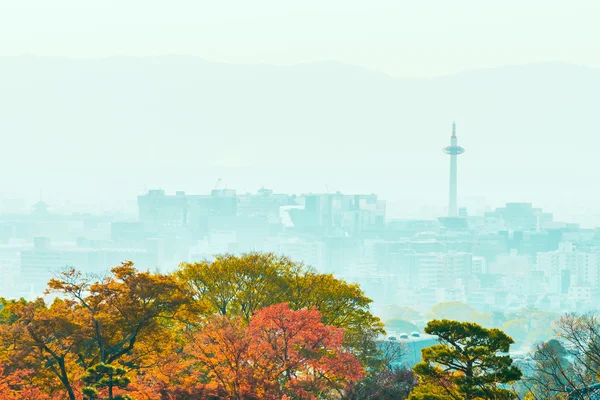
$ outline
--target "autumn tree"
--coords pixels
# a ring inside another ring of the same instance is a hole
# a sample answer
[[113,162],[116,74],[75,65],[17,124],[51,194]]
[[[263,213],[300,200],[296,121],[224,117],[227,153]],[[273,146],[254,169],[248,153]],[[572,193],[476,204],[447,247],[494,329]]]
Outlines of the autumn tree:
[[570,353],[558,339],[552,339],[546,342],[538,344],[534,349],[533,356],[531,360],[526,367],[531,367],[532,373],[523,380],[523,385],[527,390],[531,399],[539,399],[556,400],[568,398],[568,392],[567,388],[577,386],[573,384],[576,376],[576,372],[568,358]]
[[554,324],[554,339],[536,346],[533,356],[533,374],[524,381],[530,390],[530,397],[534,399],[563,399],[585,390],[585,388],[597,383],[600,376],[600,319],[596,313],[590,312],[585,314],[570,313],[563,316]]
[[151,366],[132,371],[130,375],[131,381],[127,387],[127,393],[137,400],[186,400],[209,399],[216,393],[213,389],[214,385],[207,385],[209,381],[206,374],[206,368],[198,363],[196,358],[174,344],[178,343],[182,346],[189,346],[192,337],[190,332],[179,335],[175,335],[171,337],[173,341],[165,351],[160,353],[161,359]]
[[11,372],[7,371],[4,365],[0,364],[0,400],[50,400],[50,397],[32,384],[30,380],[34,372],[33,370],[18,370]]
[[371,301],[356,284],[349,284],[328,274],[320,274],[308,267],[294,262],[287,258],[268,253],[250,253],[239,256],[229,255],[219,255],[212,261],[205,261],[181,264],[177,274],[178,279],[186,286],[200,308],[205,308],[207,317],[213,313],[229,316],[240,316],[248,322],[254,313],[261,309],[275,304],[286,303],[294,310],[316,308],[321,314],[323,324],[344,328],[345,334],[344,343],[364,364],[374,368],[381,367],[375,339],[384,332],[382,322],[369,312]]
[[574,313],[567,314],[560,318],[555,326],[555,333],[557,338],[567,347],[571,349],[570,354],[573,357],[574,377],[570,383],[573,385],[585,385],[596,383],[600,373],[600,319],[597,313],[590,312],[582,315]]
[[295,275],[291,283],[292,292],[289,301],[290,306],[294,309],[315,308],[322,314],[322,321],[327,325],[339,327],[344,329],[344,346],[350,351],[371,371],[378,371],[386,367],[386,365],[376,341],[385,333],[382,322],[370,312],[371,299],[366,296],[358,284],[351,284],[336,278],[330,274],[321,274],[310,271],[302,275]]
[[314,308],[292,311],[287,304],[283,303],[262,309],[252,318],[249,327],[251,345],[250,349],[253,363],[264,377],[263,382],[269,380],[280,383],[280,392],[284,394],[289,391],[295,394],[303,393],[315,396],[320,395],[332,395],[343,392],[350,382],[363,378],[363,369],[357,359],[342,346],[344,330],[321,322],[321,313]]
[[33,369],[36,373],[36,380],[47,389],[51,390],[54,384],[45,374],[58,379],[70,400],[76,400],[74,383],[80,375],[80,369],[78,363],[78,354],[86,340],[86,327],[82,324],[84,318],[74,301],[57,299],[47,308],[42,299],[31,302],[14,302],[8,311],[12,314],[10,325],[2,326],[2,337],[1,342],[5,352],[4,358],[8,366],[17,369]]
[[287,304],[278,304],[263,309],[255,313],[247,326],[242,317],[217,316],[212,318],[206,327],[197,333],[194,340],[188,344],[187,351],[196,359],[199,370],[206,369],[206,378],[211,382],[215,395],[233,399],[255,398],[268,399],[297,398],[335,398],[342,394],[351,383],[362,378],[363,370],[357,359],[342,347],[343,329],[325,325],[321,320],[321,314],[315,309],[291,310]]
[[217,315],[210,318],[209,323],[200,330],[189,342],[186,347],[186,352],[195,362],[196,370],[194,374],[199,381],[203,381],[208,384],[207,388],[217,394],[226,394],[229,399],[241,399],[251,393],[252,367],[249,355],[250,340],[246,325],[241,317],[229,317],[221,315]]
[[[4,301],[0,313],[0,359],[9,369],[7,373],[18,370],[33,370],[32,380],[37,386],[52,395],[59,386],[65,391],[63,398],[76,400],[83,385],[82,378],[90,377],[90,368],[100,369],[104,368],[134,370],[136,375],[148,375],[159,369],[163,363],[174,363],[173,357],[184,345],[176,336],[189,325],[189,319],[193,314],[186,306],[189,302],[183,287],[173,276],[136,270],[131,262],[125,262],[120,266],[113,268],[108,276],[99,281],[72,269],[61,271],[49,283],[48,292],[56,292],[61,296],[47,307],[41,299],[34,302],[14,301]],[[101,387],[104,381],[100,378],[92,386]],[[110,393],[110,384],[106,387]]]
[[195,300],[205,306],[209,315],[215,313],[228,316],[241,315],[248,321],[255,311],[283,298],[287,289],[286,277],[296,265],[284,257],[277,257],[271,254],[256,254],[252,253],[237,257],[229,254],[217,256],[212,262],[206,260],[195,263],[181,263],[177,275],[182,282],[187,285]]
[[[516,397],[512,391],[503,388],[500,386],[518,381],[521,377],[521,371],[513,365],[513,361],[508,354],[509,348],[513,341],[509,336],[497,329],[486,329],[474,323],[445,320],[432,320],[428,324],[424,332],[437,336],[439,344],[423,349],[422,354],[423,361],[414,367],[414,371],[425,384],[432,384],[442,388],[441,392],[446,396],[457,399],[510,399]],[[415,393],[410,399],[428,398],[418,397],[419,393]]]
[[[49,305],[41,299],[32,302],[0,299],[0,363],[3,367],[1,379],[6,379],[17,393],[39,393],[38,400],[46,395],[53,399],[112,398],[129,394],[139,400],[188,400],[200,398],[252,395],[261,399],[266,392],[274,399],[282,396],[319,397],[338,397],[347,390],[350,383],[381,370],[388,361],[375,341],[384,331],[380,320],[369,312],[371,302],[357,285],[348,283],[279,256],[252,253],[237,257],[228,255],[216,257],[215,261],[181,265],[176,274],[164,274],[138,271],[130,261],[115,267],[102,279],[86,275],[72,268],[59,271],[49,283],[47,293],[57,294],[58,298]],[[18,383],[17,377],[27,378],[27,385]]]
[[186,302],[185,294],[179,285],[171,276],[137,271],[132,262],[124,262],[122,265],[111,269],[111,274],[99,282],[94,281],[73,269],[64,270],[48,283],[48,293],[57,292],[76,301],[87,314],[90,327],[93,331],[91,345],[86,356],[86,368],[98,363],[110,364],[127,355],[131,355],[139,339],[154,330],[162,328],[161,322],[173,317]]

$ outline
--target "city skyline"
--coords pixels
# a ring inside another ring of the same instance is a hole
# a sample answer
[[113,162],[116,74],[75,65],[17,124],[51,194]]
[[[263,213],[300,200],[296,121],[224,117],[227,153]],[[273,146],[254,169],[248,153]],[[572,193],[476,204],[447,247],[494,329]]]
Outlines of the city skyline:
[[[396,205],[398,216],[420,215],[421,205],[441,209],[447,205],[447,157],[438,151],[445,144],[449,121],[460,121],[461,144],[469,150],[461,159],[460,201],[473,210],[479,202],[492,208],[513,201],[528,201],[582,223],[597,223],[600,212],[600,193],[594,185],[594,150],[600,125],[593,108],[600,90],[600,72],[572,66],[546,64],[478,71],[443,78],[410,80],[398,79],[335,63],[286,67],[208,64],[192,57],[120,58],[85,60],[15,57],[0,63],[0,86],[5,94],[0,100],[0,131],[10,137],[12,147],[28,149],[26,156],[10,151],[0,160],[0,167],[13,173],[4,175],[0,198],[25,198],[35,202],[40,188],[55,208],[68,202],[94,210],[105,208],[133,211],[130,199],[147,188],[196,191],[211,187],[219,176],[231,187],[253,191],[263,186],[286,192],[317,192],[332,188],[346,192],[377,193]],[[56,73],[63,79],[57,87]]]
[[[133,218],[121,215],[67,214],[56,213],[43,201],[37,202],[31,212],[0,215],[0,262],[5,292],[29,296],[41,293],[47,279],[64,266],[76,266],[86,273],[103,274],[106,269],[128,257],[143,268],[171,271],[182,261],[193,262],[225,253],[274,252],[359,284],[374,298],[376,310],[390,304],[418,307],[422,310],[441,302],[461,301],[481,310],[497,307],[521,307],[523,302],[533,301],[543,308],[586,307],[596,294],[594,287],[600,287],[600,256],[596,249],[600,228],[586,229],[569,221],[561,221],[548,212],[527,203],[510,203],[481,215],[474,215],[465,210],[458,219],[441,217],[430,220],[408,219],[399,220],[389,216],[386,201],[373,194],[346,194],[338,192],[294,195],[263,189],[255,193],[239,192],[224,188],[218,180],[212,190],[204,193],[170,192],[151,190],[137,196],[138,215]],[[509,279],[513,275],[532,280],[524,286]],[[377,289],[384,278],[389,280],[383,292]],[[485,287],[495,290],[486,294],[480,290]],[[29,277],[26,281],[18,281],[23,274]]]

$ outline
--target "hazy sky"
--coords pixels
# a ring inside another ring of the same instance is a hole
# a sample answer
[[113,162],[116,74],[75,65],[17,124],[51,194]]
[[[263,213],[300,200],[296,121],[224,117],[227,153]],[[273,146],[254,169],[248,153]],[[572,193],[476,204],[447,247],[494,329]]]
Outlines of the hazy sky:
[[558,61],[600,67],[600,53],[597,49],[600,42],[600,0],[514,0],[492,1],[470,0],[380,0],[310,0],[296,1],[274,0],[168,0],[0,0],[0,55],[21,55],[25,54],[86,57],[129,55],[184,54],[199,56],[209,60],[236,63],[290,64],[326,60],[335,60],[365,66],[400,76],[436,76],[485,67],[548,61]]
[[[286,68],[228,68],[219,63],[214,70],[194,63],[155,69],[152,75],[129,74],[137,60],[116,59],[91,62],[24,58],[1,64],[0,135],[10,132],[23,149],[35,142],[28,166],[35,172],[25,177],[11,175],[18,185],[6,185],[0,198],[21,196],[24,190],[36,199],[40,187],[46,188],[43,196],[58,205],[59,198],[80,201],[69,190],[101,201],[99,196],[117,188],[115,179],[131,192],[121,197],[135,206],[135,195],[147,187],[206,192],[222,172],[209,170],[203,182],[167,171],[162,176],[148,171],[153,179],[116,177],[104,167],[119,160],[117,152],[107,150],[93,158],[86,152],[90,143],[115,140],[96,132],[108,132],[130,144],[119,143],[121,152],[140,153],[136,137],[154,134],[156,151],[176,150],[187,154],[170,135],[208,136],[222,128],[229,133],[243,132],[242,137],[272,137],[274,152],[290,148],[295,136],[304,137],[308,133],[331,136],[323,151],[338,154],[336,135],[354,129],[356,143],[373,129],[385,145],[369,149],[368,154],[390,149],[392,156],[382,153],[380,159],[398,159],[423,152],[423,162],[430,169],[416,168],[414,183],[403,180],[396,194],[383,191],[389,176],[379,176],[380,186],[374,184],[372,168],[359,180],[352,172],[344,175],[331,168],[327,177],[299,169],[286,187],[269,178],[240,176],[237,170],[225,177],[233,188],[252,190],[263,184],[284,191],[322,191],[327,185],[343,191],[376,191],[390,201],[413,199],[415,209],[424,204],[443,207],[447,200],[447,159],[439,149],[447,143],[452,118],[458,118],[461,143],[470,150],[461,161],[459,199],[475,209],[479,203],[500,205],[507,201],[528,201],[578,221],[577,213],[600,221],[600,193],[592,183],[596,178],[595,152],[600,123],[596,117],[600,83],[599,71],[573,67],[526,66],[537,73],[530,76],[526,70],[505,68],[495,77],[494,70],[430,80],[381,79],[351,68],[339,75],[343,88],[317,86],[311,93],[311,79],[297,85],[296,79],[308,79],[310,67]],[[189,55],[220,63],[289,65],[322,61],[338,61],[383,71],[398,77],[431,77],[484,68],[555,61],[600,68],[600,0],[506,0],[502,1],[452,0],[238,0],[0,0],[0,56],[34,55],[85,58],[122,56]],[[489,154],[489,149],[502,143],[504,131],[510,130],[519,152]],[[55,172],[69,163],[68,169],[83,174],[94,190],[73,185],[71,175]],[[408,133],[425,137],[421,151],[413,135],[410,148],[391,146],[397,138]],[[277,108],[280,120],[242,103],[250,96],[253,103]],[[232,109],[245,116],[243,130],[225,117]],[[21,153],[15,151],[3,159],[7,166],[20,162]],[[288,121],[311,116],[303,130]],[[326,82],[327,68],[319,70],[317,85]],[[335,97],[336,92],[345,93],[351,85],[355,96]],[[347,168],[354,153],[346,152],[347,159],[337,167]],[[322,125],[323,111],[329,110],[329,125]],[[241,81],[218,80],[231,73]],[[546,138],[565,138],[569,131],[569,144]],[[253,157],[270,160],[263,153],[255,150]],[[99,73],[114,68],[124,68],[120,73]],[[149,164],[132,162],[146,172]],[[214,155],[222,162],[228,155],[223,152]],[[231,109],[231,94],[240,104]],[[269,102],[275,94],[286,101]],[[290,91],[281,89],[280,75]],[[278,172],[283,162],[267,170]],[[57,189],[60,178],[66,190]],[[178,88],[178,78],[188,79]]]

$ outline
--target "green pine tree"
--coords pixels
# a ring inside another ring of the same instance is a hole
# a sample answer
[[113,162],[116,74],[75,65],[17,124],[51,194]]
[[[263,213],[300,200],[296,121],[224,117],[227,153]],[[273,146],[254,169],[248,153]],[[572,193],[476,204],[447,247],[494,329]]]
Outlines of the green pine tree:
[[[522,373],[514,364],[511,358],[507,353],[514,340],[499,329],[486,329],[475,323],[446,320],[434,320],[429,322],[425,329],[426,333],[438,336],[439,344],[422,350],[423,361],[415,366],[414,370],[423,384],[421,389],[417,388],[411,398],[415,399],[438,398],[447,398],[471,400],[476,399],[511,399],[515,397],[514,391],[506,389],[506,385],[520,380]],[[422,390],[430,390],[436,387],[435,391],[443,397],[427,396]]]
[[98,363],[87,370],[85,376],[81,379],[89,385],[82,390],[87,399],[92,400],[100,400],[100,391],[105,389],[108,395],[107,400],[132,400],[131,396],[123,395],[114,395],[114,389],[117,388],[125,389],[130,382],[130,379],[125,376],[127,370],[121,367],[103,363]]

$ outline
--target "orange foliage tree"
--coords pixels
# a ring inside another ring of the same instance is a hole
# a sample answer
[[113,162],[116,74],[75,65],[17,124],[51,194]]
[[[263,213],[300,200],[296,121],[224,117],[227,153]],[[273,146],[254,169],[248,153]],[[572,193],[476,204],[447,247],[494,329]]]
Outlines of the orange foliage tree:
[[49,396],[41,392],[39,388],[36,388],[29,380],[34,371],[30,370],[18,370],[11,372],[7,372],[4,366],[0,364],[0,400],[50,400]]
[[0,342],[3,352],[3,361],[6,367],[6,372],[27,370],[31,372],[31,381],[49,394],[53,394],[62,386],[68,399],[76,400],[74,382],[82,372],[78,365],[78,351],[86,340],[84,320],[73,301],[56,299],[48,308],[41,299],[32,302],[11,302],[2,312],[11,317],[0,327]]
[[192,313],[186,308],[188,298],[181,285],[170,275],[139,271],[128,261],[113,269],[108,276],[98,281],[73,269],[62,270],[49,283],[47,292],[56,292],[61,296],[48,307],[41,298],[33,302],[19,301],[3,301],[0,305],[0,359],[8,368],[4,376],[18,370],[33,370],[31,381],[45,393],[60,399],[79,400],[82,395],[83,381],[91,369],[106,368],[126,371],[114,389],[93,380],[93,386],[99,388],[99,395],[106,395],[110,399],[124,392],[128,382],[135,379],[137,386],[159,372],[165,363],[173,363],[173,355],[182,349],[182,343],[178,339],[178,333],[184,330],[188,323],[179,320],[179,314],[188,321]]

